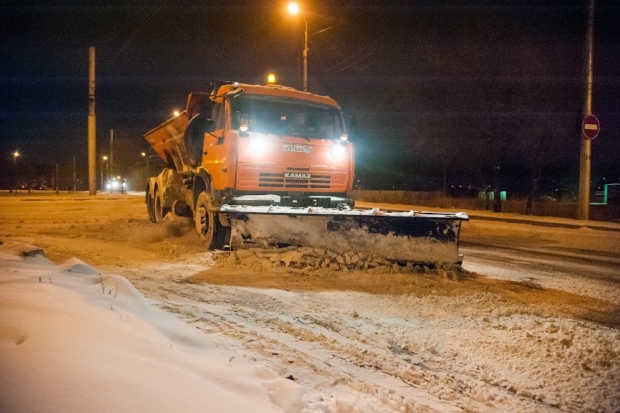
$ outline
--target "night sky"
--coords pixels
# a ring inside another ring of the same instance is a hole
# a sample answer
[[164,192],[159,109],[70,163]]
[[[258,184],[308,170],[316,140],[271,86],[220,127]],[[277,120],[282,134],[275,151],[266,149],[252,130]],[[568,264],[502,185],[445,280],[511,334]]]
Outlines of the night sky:
[[[552,1],[431,1],[308,1],[299,3],[305,12],[309,35],[309,90],[335,98],[355,127],[350,131],[357,153],[356,177],[363,188],[440,189],[444,167],[449,184],[486,186],[496,170],[500,172],[504,189],[524,191],[533,166],[540,167],[543,189],[578,186],[579,140],[576,129],[584,99],[585,2],[572,0]],[[56,163],[66,177],[75,156],[79,178],[87,190],[88,47],[96,47],[96,102],[98,154],[108,154],[110,130],[114,129],[115,163],[128,174],[145,162],[139,154],[149,148],[142,135],[171,116],[173,109],[183,109],[188,93],[208,90],[212,79],[264,84],[268,72],[275,72],[281,84],[302,88],[303,19],[286,14],[286,1],[139,0],[119,1],[7,1],[0,5],[0,92],[0,187],[15,171],[44,174]],[[595,3],[593,112],[601,121],[601,133],[592,144],[592,175],[594,188],[602,182],[620,182],[620,4],[607,0]],[[14,162],[12,153],[17,149],[22,155]]]

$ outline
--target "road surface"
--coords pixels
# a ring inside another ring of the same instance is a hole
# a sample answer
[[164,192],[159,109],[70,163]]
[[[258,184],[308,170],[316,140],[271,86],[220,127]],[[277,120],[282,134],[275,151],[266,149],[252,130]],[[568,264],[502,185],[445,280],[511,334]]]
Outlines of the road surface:
[[141,198],[126,196],[90,197],[70,196],[60,197],[0,197],[0,240],[14,240],[41,246],[50,260],[60,263],[74,256],[106,273],[123,275],[151,301],[202,331],[219,346],[233,350],[239,358],[262,364],[300,384],[305,412],[355,413],[368,412],[609,412],[620,411],[619,232],[551,227],[473,219],[463,226],[464,270],[452,275],[441,271],[422,274],[394,273],[389,271],[300,273],[293,271],[250,271],[241,263],[231,263],[230,253],[206,253],[191,230],[173,224],[149,225]]

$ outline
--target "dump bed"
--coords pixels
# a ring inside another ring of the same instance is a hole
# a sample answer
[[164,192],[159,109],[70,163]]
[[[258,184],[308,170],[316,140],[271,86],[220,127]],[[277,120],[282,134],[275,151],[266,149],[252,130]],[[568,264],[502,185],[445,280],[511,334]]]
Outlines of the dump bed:
[[185,130],[189,122],[186,110],[179,115],[170,119],[148,132],[144,135],[145,139],[149,142],[158,156],[166,162],[167,167],[174,169],[181,173],[187,171],[196,163],[186,147],[184,137]]

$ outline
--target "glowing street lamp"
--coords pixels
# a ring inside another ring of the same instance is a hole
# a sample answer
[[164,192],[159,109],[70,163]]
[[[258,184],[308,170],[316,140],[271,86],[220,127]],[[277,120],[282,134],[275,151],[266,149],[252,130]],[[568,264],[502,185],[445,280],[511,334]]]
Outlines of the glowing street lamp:
[[[308,92],[308,26],[307,21],[305,17],[303,17],[305,25],[304,39],[303,60],[304,64],[303,83],[303,90]],[[290,2],[287,7],[289,14],[296,16],[302,12],[299,6],[296,2]]]
[[288,10],[290,14],[295,15],[299,14],[300,10],[300,9],[299,5],[295,2],[290,2],[288,5]]
[[14,160],[14,164],[16,164],[17,158],[22,155],[16,150],[13,154]]

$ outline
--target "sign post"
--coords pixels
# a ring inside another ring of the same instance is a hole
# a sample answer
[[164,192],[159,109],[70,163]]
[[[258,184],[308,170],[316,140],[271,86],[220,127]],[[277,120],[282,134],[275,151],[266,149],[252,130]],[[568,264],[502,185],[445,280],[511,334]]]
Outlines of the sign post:
[[595,137],[598,135],[598,125],[595,130],[593,126],[599,123],[592,123],[590,118],[592,110],[593,63],[593,37],[594,15],[594,0],[588,0],[587,14],[585,56],[584,67],[584,105],[581,113],[586,115],[582,123],[580,151],[579,192],[577,219],[582,220],[589,220],[591,167],[591,138],[587,138],[588,134]]

